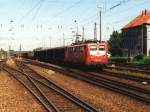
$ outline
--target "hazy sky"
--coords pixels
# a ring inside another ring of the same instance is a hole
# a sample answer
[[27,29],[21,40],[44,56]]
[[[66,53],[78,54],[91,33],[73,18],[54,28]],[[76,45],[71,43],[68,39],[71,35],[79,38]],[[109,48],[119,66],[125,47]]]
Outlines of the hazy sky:
[[[99,37],[99,10],[98,6],[102,6],[102,40],[108,40],[110,35],[113,30],[119,30],[132,19],[139,14],[142,10],[146,9],[150,10],[150,0],[0,0],[0,48],[7,50],[9,45],[11,45],[11,48],[17,50],[19,49],[19,44],[21,44],[23,50],[31,50],[38,47],[50,47],[50,39],[51,41],[51,47],[60,46],[63,44],[62,38],[63,40],[63,34],[64,32],[65,44],[69,44],[75,39],[74,35],[74,31],[76,31],[78,25],[80,34],[82,34],[82,26],[86,27],[85,28],[85,38],[88,39],[93,38],[94,22],[97,22],[98,39]],[[73,22],[76,20],[78,22]]]

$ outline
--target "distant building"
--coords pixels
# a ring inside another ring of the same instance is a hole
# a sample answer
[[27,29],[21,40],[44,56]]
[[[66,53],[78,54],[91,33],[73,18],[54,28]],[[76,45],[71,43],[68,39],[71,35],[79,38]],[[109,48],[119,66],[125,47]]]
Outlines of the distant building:
[[139,54],[143,54],[147,56],[150,56],[150,11],[145,10],[141,12],[143,13],[141,14],[134,19],[122,28],[122,33],[124,38],[123,39],[123,55],[126,56],[135,56]]

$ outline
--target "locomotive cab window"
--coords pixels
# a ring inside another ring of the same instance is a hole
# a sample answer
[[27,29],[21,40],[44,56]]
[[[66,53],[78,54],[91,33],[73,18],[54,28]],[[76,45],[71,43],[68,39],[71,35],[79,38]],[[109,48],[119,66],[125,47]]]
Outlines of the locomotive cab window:
[[90,48],[91,51],[96,51],[97,49],[96,45],[91,45]]
[[105,49],[105,46],[99,46],[99,50],[102,51],[106,50]]

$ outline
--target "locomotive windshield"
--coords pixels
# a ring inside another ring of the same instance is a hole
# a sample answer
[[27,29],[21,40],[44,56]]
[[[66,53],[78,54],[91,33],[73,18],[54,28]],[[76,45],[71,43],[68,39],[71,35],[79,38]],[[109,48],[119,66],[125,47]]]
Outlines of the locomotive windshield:
[[106,50],[105,49],[105,46],[101,46],[103,45],[99,46],[99,50],[102,51]]
[[91,45],[90,48],[91,51],[96,51],[97,49],[96,45]]

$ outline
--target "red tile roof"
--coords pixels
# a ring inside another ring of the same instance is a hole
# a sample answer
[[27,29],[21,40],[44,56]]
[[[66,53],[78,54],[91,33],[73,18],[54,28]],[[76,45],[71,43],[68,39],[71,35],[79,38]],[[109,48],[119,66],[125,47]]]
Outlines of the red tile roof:
[[122,28],[123,29],[131,28],[137,26],[141,25],[145,23],[150,23],[150,11],[145,10],[141,12],[143,13],[141,14],[134,19]]

